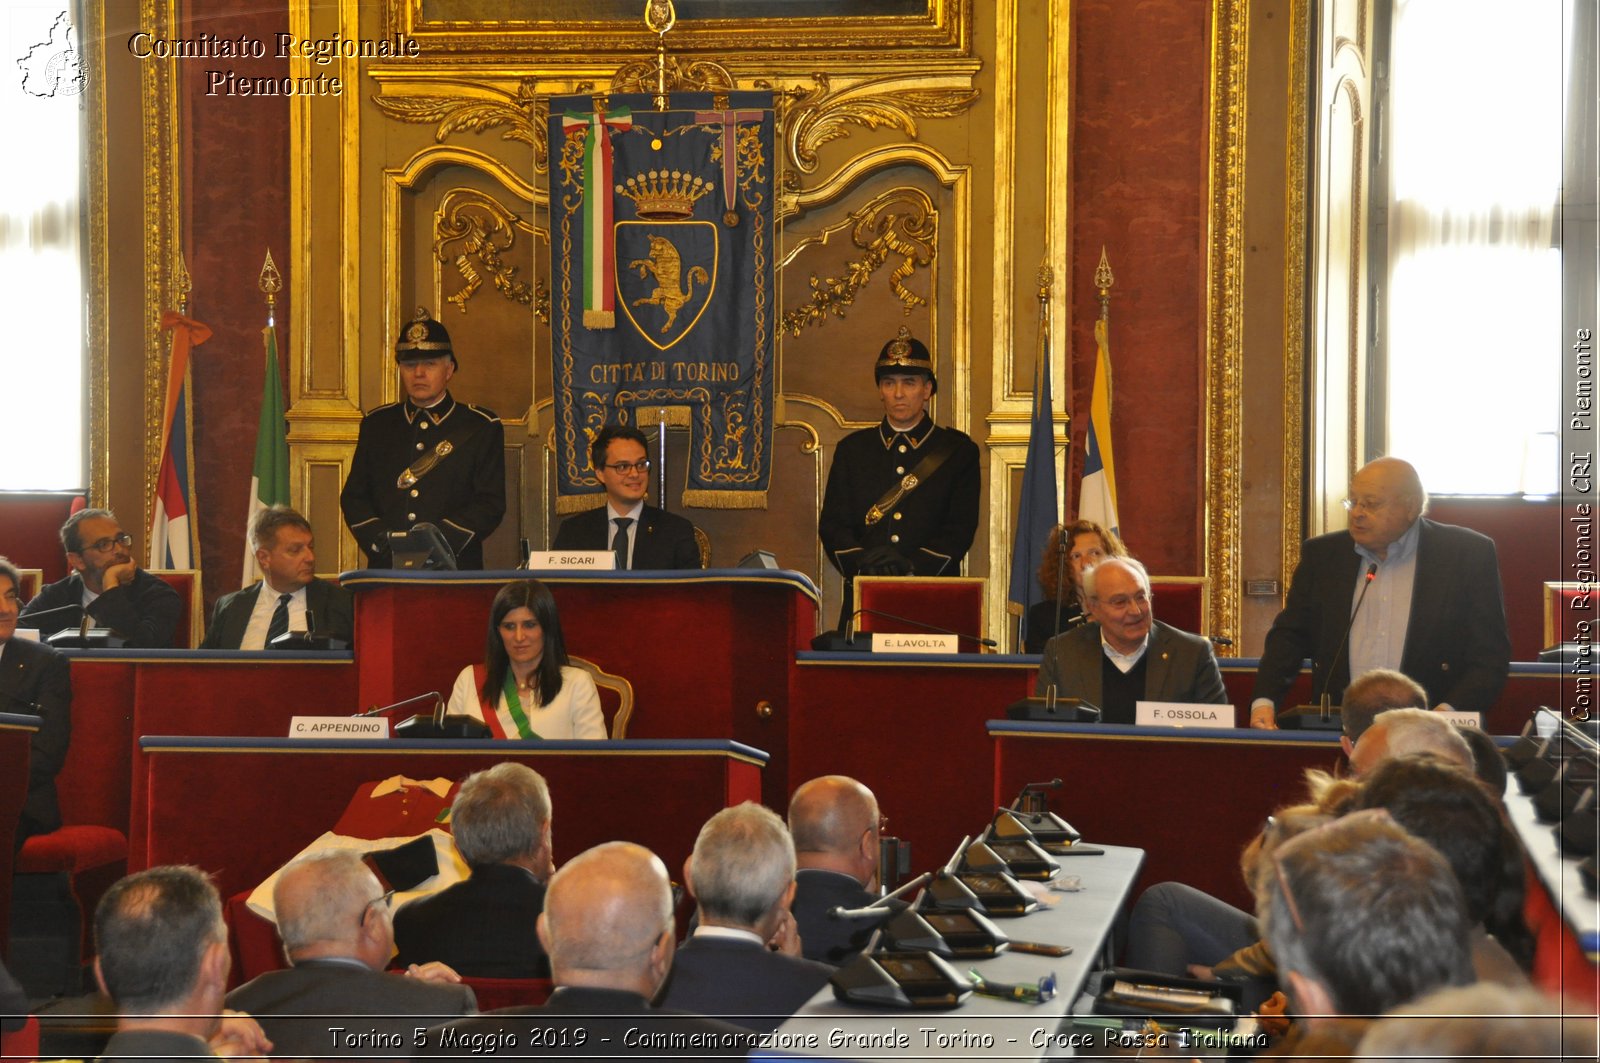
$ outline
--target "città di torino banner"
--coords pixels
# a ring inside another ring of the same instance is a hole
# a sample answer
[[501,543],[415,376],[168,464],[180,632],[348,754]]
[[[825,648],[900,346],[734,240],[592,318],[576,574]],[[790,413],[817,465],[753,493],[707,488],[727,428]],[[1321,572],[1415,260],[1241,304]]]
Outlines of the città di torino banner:
[[588,443],[606,423],[654,423],[663,409],[669,423],[691,429],[685,505],[715,508],[764,508],[770,476],[775,364],[774,122],[771,93],[671,93],[666,110],[656,110],[652,95],[570,96],[552,98],[550,113],[552,341],[559,512],[584,509],[602,490],[588,459]]

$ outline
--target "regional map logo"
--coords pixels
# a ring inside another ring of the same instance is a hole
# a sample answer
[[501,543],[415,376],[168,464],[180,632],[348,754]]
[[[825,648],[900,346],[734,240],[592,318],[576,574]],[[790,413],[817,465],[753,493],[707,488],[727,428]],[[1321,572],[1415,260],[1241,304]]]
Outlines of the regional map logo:
[[62,11],[52,25],[47,40],[33,45],[15,62],[23,75],[22,88],[24,92],[42,99],[82,93],[84,78],[81,57],[77,47],[75,30],[66,11]]

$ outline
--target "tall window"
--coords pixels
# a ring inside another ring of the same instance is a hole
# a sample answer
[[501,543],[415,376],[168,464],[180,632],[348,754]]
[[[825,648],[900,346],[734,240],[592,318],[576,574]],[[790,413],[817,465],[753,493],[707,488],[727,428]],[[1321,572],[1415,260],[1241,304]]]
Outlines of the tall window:
[[1558,212],[1563,147],[1563,23],[1571,0],[1393,0],[1390,77],[1388,289],[1378,308],[1385,318],[1388,451],[1414,462],[1430,492],[1466,494],[1550,494],[1557,489],[1561,329],[1561,286]]
[[6,400],[0,422],[0,490],[84,488],[85,410],[80,198],[83,85],[76,33],[65,10],[66,0],[54,4],[12,3],[4,11],[4,54],[0,56],[0,111],[6,115],[10,156],[0,167],[0,290],[7,306],[4,333],[0,338],[0,380]]

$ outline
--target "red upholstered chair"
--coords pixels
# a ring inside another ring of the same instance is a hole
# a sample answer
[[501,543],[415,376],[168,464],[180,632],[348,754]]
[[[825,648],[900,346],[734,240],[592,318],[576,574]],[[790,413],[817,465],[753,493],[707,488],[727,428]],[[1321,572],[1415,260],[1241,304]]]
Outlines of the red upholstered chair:
[[570,663],[589,672],[595,682],[600,694],[601,710],[607,721],[609,737],[614,740],[625,739],[634,704],[634,693],[631,683],[623,677],[605,672],[592,662],[580,657],[569,656]]
[[1595,585],[1576,582],[1558,581],[1546,581],[1543,585],[1543,616],[1544,620],[1542,648],[1548,648],[1570,639],[1576,626],[1570,622],[1564,622],[1563,617],[1574,617],[1592,620],[1595,589]]
[[230,988],[268,972],[288,967],[275,924],[255,913],[247,904],[251,890],[245,890],[227,898],[224,905],[224,919],[228,929],[230,947],[234,961],[230,977]]
[[18,572],[21,579],[21,586],[17,589],[23,601],[29,601],[38,594],[44,583],[42,569],[30,568],[19,568]]
[[40,1032],[37,1016],[30,1015],[22,1028],[16,1031],[0,1033],[0,1059],[35,1060],[39,1058]]
[[462,983],[472,988],[476,996],[478,1011],[483,1012],[506,1007],[543,1004],[553,992],[553,982],[549,979],[482,978],[462,977]]
[[93,948],[91,929],[93,913],[101,897],[127,870],[128,842],[122,831],[107,826],[88,824],[68,824],[55,831],[29,838],[17,854],[15,869],[17,873],[37,874],[66,873],[72,895],[80,910],[80,955],[85,962],[92,958]]
[[151,569],[150,573],[168,583],[179,595],[184,605],[173,639],[173,648],[190,649],[197,647],[204,630],[203,602],[201,593],[200,574],[198,570],[173,570]]
[[1153,614],[1156,619],[1184,631],[1205,635],[1209,630],[1209,577],[1163,576],[1151,575],[1150,580],[1153,599]]
[[[976,577],[858,576],[854,581],[854,611],[871,610],[856,617],[854,624],[856,631],[926,634],[939,629],[981,636],[985,629],[985,580]],[[977,652],[981,649],[974,639],[962,638],[959,644],[960,652]],[[910,623],[874,613],[905,617]]]

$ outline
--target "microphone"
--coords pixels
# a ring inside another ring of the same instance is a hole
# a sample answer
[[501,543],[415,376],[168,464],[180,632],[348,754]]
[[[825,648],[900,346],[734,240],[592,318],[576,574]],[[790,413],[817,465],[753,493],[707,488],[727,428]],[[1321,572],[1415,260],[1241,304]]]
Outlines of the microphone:
[[1233,640],[1224,636],[1208,635],[1209,641],[1215,646],[1227,648],[1234,646]]
[[[1051,636],[1061,633],[1061,619],[1063,606],[1062,597],[1069,545],[1066,541],[1066,528],[1057,524],[1057,572],[1054,598],[1055,602],[1054,617]],[[1079,624],[1084,619],[1080,611]]]
[[1343,635],[1324,677],[1322,688],[1311,705],[1298,707],[1277,715],[1281,722],[1286,716],[1296,720],[1311,718],[1310,714],[1314,709],[1316,723],[1303,723],[1296,726],[1336,729],[1334,708],[1330,703],[1329,689],[1340,659],[1345,653],[1355,620],[1367,593],[1377,574],[1378,563],[1370,562],[1364,575],[1360,593],[1352,610]]
[[51,608],[19,613],[18,618],[18,626],[31,627],[36,626],[28,622],[37,618],[70,611],[82,611],[82,605],[76,603]]
[[829,909],[827,915],[834,920],[847,920],[877,918],[895,914],[898,909],[893,906],[905,894],[920,887],[933,877],[932,872],[924,872],[891,892],[865,906],[853,909],[837,906]]
[[870,615],[905,623],[913,624],[924,630],[934,633],[951,635],[977,642],[980,646],[995,648],[999,645],[995,640],[964,632],[941,627],[911,618],[872,609],[863,609],[855,610],[849,618],[846,625],[846,639],[853,642],[854,636],[853,626],[856,618],[863,615]]
[[434,699],[435,705],[434,714],[436,721],[442,718],[445,702],[441,695],[438,691],[431,691],[387,705],[379,706],[374,706],[365,711],[353,714],[351,718],[363,718],[379,715],[386,712],[430,699]]

